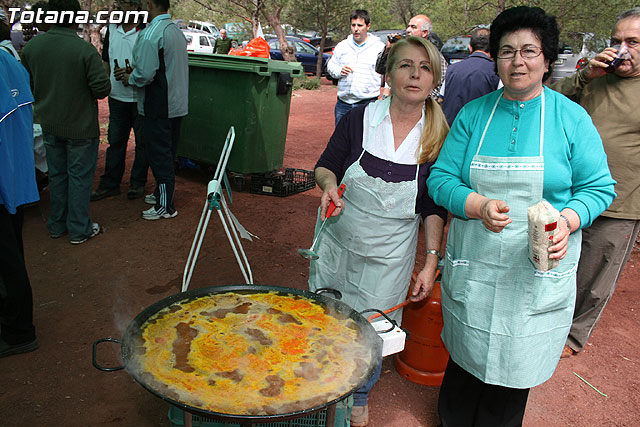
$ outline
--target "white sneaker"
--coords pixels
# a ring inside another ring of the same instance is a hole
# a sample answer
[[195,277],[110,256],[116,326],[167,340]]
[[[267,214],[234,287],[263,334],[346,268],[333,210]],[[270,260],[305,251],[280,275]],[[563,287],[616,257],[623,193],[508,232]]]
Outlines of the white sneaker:
[[152,205],[155,205],[156,203],[156,198],[154,194],[148,194],[150,195],[145,195],[144,199],[145,203]]
[[70,243],[76,245],[81,244],[85,242],[89,239],[98,235],[101,231],[100,227],[98,223],[92,223],[92,234],[87,237],[82,238],[78,239],[72,239],[71,238]]
[[155,209],[155,207],[153,207],[149,209],[142,212],[142,218],[148,220],[167,219],[172,218],[178,215],[178,211],[177,210],[172,213],[168,213],[166,212],[162,214],[158,213]]

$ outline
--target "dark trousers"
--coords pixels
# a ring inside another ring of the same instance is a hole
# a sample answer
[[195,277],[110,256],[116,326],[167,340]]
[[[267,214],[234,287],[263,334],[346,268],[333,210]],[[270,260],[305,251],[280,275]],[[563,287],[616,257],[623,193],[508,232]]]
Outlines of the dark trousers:
[[153,194],[156,196],[156,203],[155,208],[158,213],[173,213],[176,209],[174,204],[175,174],[174,163],[177,153],[177,148],[180,134],[181,118],[152,118],[143,116],[143,138],[149,164],[156,182],[156,187]]
[[616,285],[633,250],[635,240],[640,229],[640,221],[612,218],[601,216],[595,219],[590,227],[583,229],[581,254],[577,272],[577,285],[576,302],[572,326],[567,341],[567,345],[576,351],[581,351],[587,343],[616,287]]
[[0,279],[2,283],[0,287],[0,313],[1,337],[7,343],[13,345],[32,341],[35,337],[35,328],[33,324],[33,304],[32,291],[25,265],[22,236],[23,216],[23,207],[18,207],[15,214],[9,214],[4,205],[0,205]]
[[517,389],[489,384],[485,383],[466,371],[450,359],[449,359],[440,391],[438,406],[442,427],[513,427],[522,425],[529,389]]
[[105,170],[100,179],[99,189],[113,189],[119,187],[125,170],[125,162],[128,142],[131,130],[133,127],[135,138],[135,155],[130,176],[130,187],[145,187],[149,166],[142,136],[142,125],[141,116],[138,115],[136,102],[122,102],[109,97],[108,101],[110,114],[109,119],[108,138],[109,146],[106,151]]

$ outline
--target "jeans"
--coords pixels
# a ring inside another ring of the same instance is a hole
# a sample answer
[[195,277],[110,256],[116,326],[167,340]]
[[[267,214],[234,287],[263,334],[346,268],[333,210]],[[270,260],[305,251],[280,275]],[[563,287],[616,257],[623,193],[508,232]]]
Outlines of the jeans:
[[145,186],[147,180],[148,162],[142,137],[142,118],[138,115],[136,102],[122,102],[109,97],[108,101],[110,114],[109,119],[108,138],[109,146],[106,151],[105,170],[100,179],[99,189],[112,189],[119,188],[125,169],[125,162],[128,142],[131,129],[133,128],[135,137],[135,155],[130,176],[130,186],[133,188]]
[[338,123],[342,117],[349,111],[354,108],[364,105],[366,105],[371,102],[377,100],[377,96],[376,98],[372,98],[363,100],[352,104],[347,103],[338,99],[334,109],[335,121],[335,125],[337,128]]
[[353,406],[363,406],[367,405],[369,393],[373,387],[377,382],[380,378],[382,365],[382,360],[380,360],[378,367],[373,375],[365,385],[356,391],[353,395]]
[[94,173],[96,168],[99,138],[77,139],[62,138],[48,133],[43,134],[49,172],[50,204],[50,214],[47,226],[52,235],[60,235],[68,232],[72,240],[85,238],[92,235],[92,222],[89,215],[90,198]]
[[155,118],[143,116],[142,120],[143,124],[143,135],[148,160],[156,183],[156,187],[153,193],[156,198],[155,210],[161,214],[175,212],[174,198],[175,180],[175,174],[174,163],[176,156],[182,118]]

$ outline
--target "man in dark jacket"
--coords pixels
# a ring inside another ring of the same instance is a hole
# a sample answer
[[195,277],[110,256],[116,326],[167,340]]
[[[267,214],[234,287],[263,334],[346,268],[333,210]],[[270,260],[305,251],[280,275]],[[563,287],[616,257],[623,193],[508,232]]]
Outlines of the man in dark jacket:
[[470,47],[471,55],[464,60],[453,64],[449,66],[444,85],[444,99],[442,107],[450,127],[460,109],[467,103],[472,100],[480,97],[496,89],[500,80],[496,73],[494,61],[489,57],[489,30],[485,28],[477,28],[471,34]]
[[[35,102],[35,112],[42,127],[49,172],[49,185],[51,196],[49,219],[47,225],[52,238],[61,237],[68,233],[72,244],[81,244],[100,233],[100,226],[89,218],[89,207],[92,184],[96,165],[100,131],[98,121],[98,101],[110,93],[111,85],[95,47],[78,36],[75,30],[78,26],[65,17],[65,23],[57,23],[46,33],[31,40],[23,50],[23,63],[31,75]],[[50,0],[49,11],[80,11],[80,6],[77,0]]]

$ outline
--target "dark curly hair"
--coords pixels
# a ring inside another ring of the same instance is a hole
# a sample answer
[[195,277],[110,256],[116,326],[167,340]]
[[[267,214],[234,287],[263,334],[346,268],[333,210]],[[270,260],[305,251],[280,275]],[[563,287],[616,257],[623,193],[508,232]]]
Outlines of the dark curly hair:
[[538,7],[519,6],[507,9],[498,15],[491,24],[490,31],[490,53],[493,58],[497,58],[497,54],[500,47],[500,40],[506,34],[525,29],[531,30],[537,36],[541,42],[544,58],[549,61],[548,71],[543,76],[543,82],[553,73],[553,65],[558,56],[559,34],[559,30],[555,17],[546,13],[544,10]]

